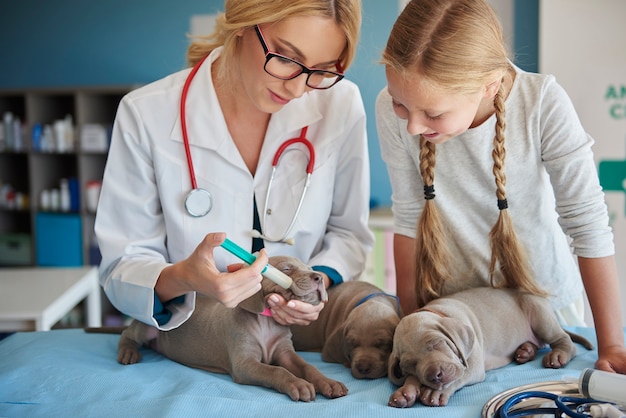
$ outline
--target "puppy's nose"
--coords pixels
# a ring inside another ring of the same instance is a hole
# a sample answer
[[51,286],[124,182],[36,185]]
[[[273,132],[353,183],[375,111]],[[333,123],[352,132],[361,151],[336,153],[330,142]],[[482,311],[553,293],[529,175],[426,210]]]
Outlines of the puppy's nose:
[[363,361],[361,361],[357,363],[357,369],[359,373],[363,376],[368,376],[371,371],[372,367],[371,368],[371,363]]
[[314,282],[318,282],[323,281],[322,275],[316,272],[311,274],[311,280]]
[[431,382],[435,384],[439,384],[444,377],[444,371],[439,367],[435,365],[433,365],[427,370],[426,374],[426,378]]

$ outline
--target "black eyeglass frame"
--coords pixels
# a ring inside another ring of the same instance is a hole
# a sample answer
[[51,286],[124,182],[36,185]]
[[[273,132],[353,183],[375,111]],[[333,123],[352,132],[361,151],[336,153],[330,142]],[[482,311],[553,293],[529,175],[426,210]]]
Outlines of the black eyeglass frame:
[[[290,80],[296,78],[304,73],[307,74],[306,85],[311,88],[320,90],[324,90],[332,87],[345,77],[343,72],[336,72],[328,70],[314,69],[310,68],[295,60],[285,56],[269,50],[266,42],[259,26],[255,24],[254,28],[265,54],[265,60],[264,69],[266,73],[276,78],[283,80]],[[288,77],[283,77],[275,75],[267,70],[267,64],[274,56],[282,60],[288,61],[300,66],[301,71],[294,74]],[[333,84],[323,87],[309,85],[310,76],[315,73],[330,74],[337,77]],[[341,66],[338,60],[336,66],[341,70]]]

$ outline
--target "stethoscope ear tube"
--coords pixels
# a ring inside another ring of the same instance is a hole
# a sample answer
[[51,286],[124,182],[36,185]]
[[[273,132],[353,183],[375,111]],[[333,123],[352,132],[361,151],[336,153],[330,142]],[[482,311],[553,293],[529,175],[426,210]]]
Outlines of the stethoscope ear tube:
[[299,214],[310,183],[310,179],[315,166],[315,151],[313,145],[306,137],[308,126],[305,126],[301,131],[299,137],[293,138],[286,141],[279,147],[274,157],[272,164],[272,170],[265,198],[263,217],[263,226],[267,226],[267,216],[270,196],[275,175],[280,159],[288,147],[296,143],[300,143],[307,147],[309,157],[306,172],[307,173],[305,181],[298,204],[289,224],[282,236],[278,239],[273,239],[257,231],[253,231],[253,237],[257,237],[272,242],[279,242],[293,245],[294,241],[293,238],[287,238],[293,227]]
[[276,152],[272,164],[273,169],[272,176],[275,170],[278,165],[279,161],[283,154],[286,149],[290,146],[295,143],[300,143],[306,146],[308,150],[309,154],[309,160],[307,166],[306,171],[309,175],[313,172],[315,164],[315,152],[314,148],[312,144],[306,137],[308,126],[302,127],[302,129],[299,137],[293,138],[283,142]]

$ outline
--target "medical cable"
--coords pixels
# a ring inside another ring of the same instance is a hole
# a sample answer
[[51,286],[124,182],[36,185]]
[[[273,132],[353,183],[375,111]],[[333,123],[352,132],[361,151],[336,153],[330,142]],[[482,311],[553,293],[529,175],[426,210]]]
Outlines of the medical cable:
[[185,81],[181,94],[180,108],[181,128],[189,171],[191,184],[191,189],[185,198],[184,204],[188,214],[194,217],[202,217],[209,213],[212,208],[213,200],[211,193],[204,189],[198,187],[193,166],[187,130],[186,117],[186,102],[188,90],[193,79],[200,67],[207,57],[203,57],[192,69]]
[[202,63],[207,57],[205,57],[193,67],[184,84],[181,95],[180,108],[181,127],[189,171],[192,189],[197,189],[197,184],[189,143],[187,131],[186,116],[186,99],[190,84]]
[[[569,396],[561,396],[553,393],[540,391],[526,391],[511,396],[498,410],[497,417],[502,418],[509,418],[534,416],[540,414],[553,414],[558,417],[560,413],[573,418],[621,418],[626,417],[622,412],[610,403],[600,402],[594,399]],[[549,400],[554,402],[555,407],[543,407],[512,410],[513,407],[524,400],[531,398],[536,398]],[[580,412],[580,408],[584,406],[589,406],[591,414]],[[591,408],[598,405],[608,405],[601,408]]]
[[[206,56],[195,64],[188,75],[182,89],[180,103],[180,113],[182,137],[188,166],[191,185],[191,189],[186,196],[184,202],[185,208],[189,215],[196,217],[206,216],[211,211],[213,204],[213,197],[208,190],[198,187],[188,136],[186,114],[186,102],[190,85],[201,66],[208,56]],[[279,239],[274,239],[256,229],[252,229],[252,237],[274,242],[286,243],[290,245],[294,245],[294,238],[286,238],[293,228],[300,212],[310,183],[310,179],[315,166],[315,151],[313,145],[306,137],[308,126],[304,126],[301,130],[299,137],[290,139],[281,144],[274,156],[272,163],[272,170],[265,198],[265,208],[262,227],[266,227],[267,216],[272,210],[268,208],[272,185],[280,159],[290,145],[300,143],[306,147],[309,155],[306,170],[306,178],[297,207],[285,232]]]

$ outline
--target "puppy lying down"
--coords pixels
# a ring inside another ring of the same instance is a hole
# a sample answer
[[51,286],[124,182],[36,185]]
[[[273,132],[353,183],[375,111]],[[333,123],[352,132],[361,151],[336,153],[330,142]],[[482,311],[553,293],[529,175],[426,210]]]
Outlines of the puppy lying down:
[[141,361],[139,346],[146,345],[172,360],[188,366],[213,372],[230,374],[236,383],[263,386],[274,389],[289,396],[292,400],[313,401],[317,392],[329,398],[341,397],[347,394],[347,388],[343,383],[327,378],[313,366],[305,362],[294,350],[289,327],[280,325],[272,318],[262,314],[266,308],[266,297],[271,293],[281,294],[286,300],[297,299],[314,304],[327,300],[327,295],[321,275],[311,269],[293,257],[278,256],[268,258],[272,265],[293,279],[293,285],[286,290],[267,279],[262,280],[262,291],[244,301],[237,307],[231,309],[205,296],[197,295],[195,311],[189,319],[178,328],[168,331],[162,331],[135,320],[122,334],[118,346],[118,361],[123,364],[132,364]]
[[311,351],[316,350],[321,351],[323,361],[338,363],[350,368],[352,376],[358,379],[368,378],[372,379],[386,376],[388,359],[391,353],[394,331],[400,319],[401,313],[398,300],[392,295],[387,294],[373,284],[362,281],[348,281],[332,287],[328,291],[328,300],[318,319],[307,326],[291,326],[295,350]]
[[395,407],[411,407],[418,399],[427,406],[445,406],[453,393],[464,386],[483,381],[487,370],[502,367],[515,359],[518,363],[524,363],[534,358],[534,350],[528,351],[529,347],[549,345],[552,349],[543,357],[543,367],[558,368],[565,366],[577,352],[572,337],[589,349],[593,348],[590,342],[579,336],[566,333],[559,324],[547,299],[509,289],[476,288],[433,300],[423,308],[403,318],[396,329],[393,348],[389,363],[389,379],[399,387],[390,397],[389,405]]

